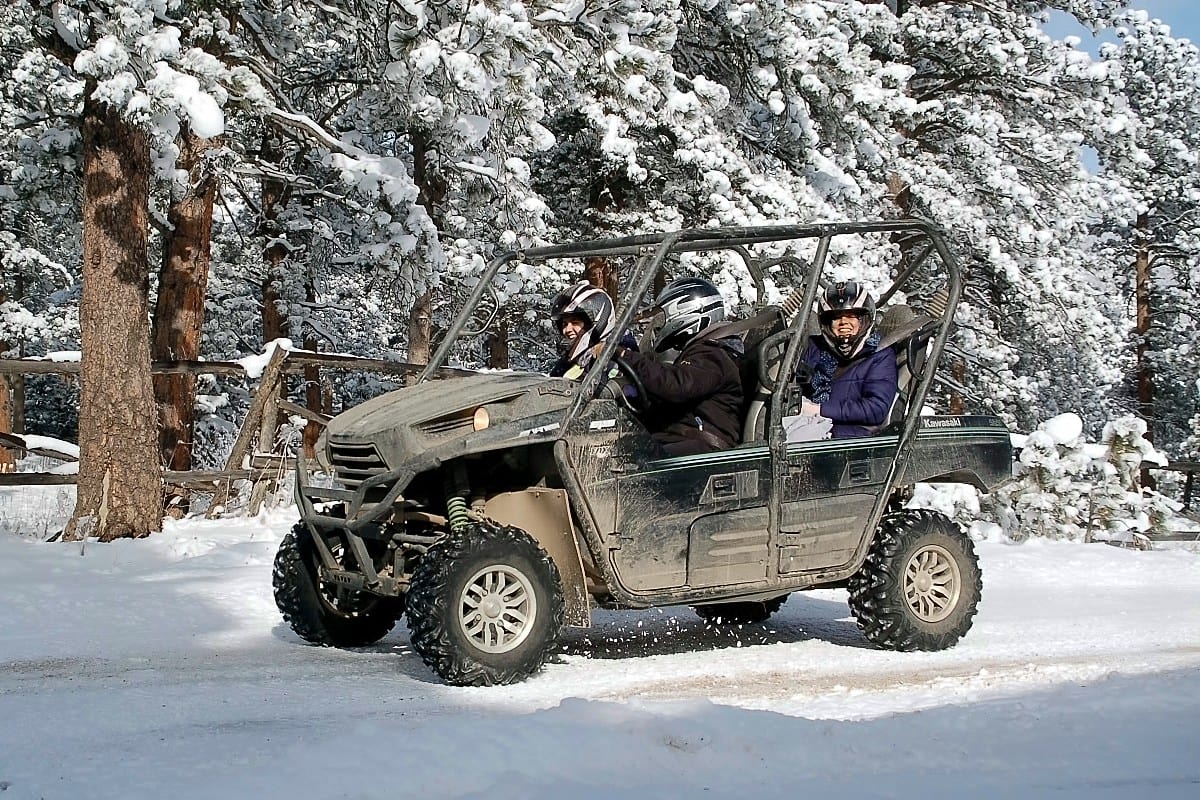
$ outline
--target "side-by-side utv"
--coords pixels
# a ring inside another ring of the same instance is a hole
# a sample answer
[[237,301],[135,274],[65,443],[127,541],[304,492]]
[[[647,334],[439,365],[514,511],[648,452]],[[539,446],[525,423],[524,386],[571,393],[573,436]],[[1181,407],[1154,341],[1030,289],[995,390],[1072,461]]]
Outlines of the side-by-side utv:
[[[414,650],[444,681],[481,686],[519,681],[539,669],[553,651],[562,626],[589,626],[592,607],[637,609],[685,603],[716,624],[765,621],[793,591],[848,586],[850,609],[868,640],[890,650],[935,650],[953,646],[970,628],[981,593],[981,575],[971,541],[953,521],[934,511],[905,508],[914,482],[960,482],[987,491],[1011,476],[1010,432],[995,416],[922,416],[963,288],[959,267],[935,228],[922,220],[683,230],[540,247],[502,254],[489,263],[416,384],[374,398],[331,419],[317,455],[334,486],[310,482],[307,464],[298,464],[296,495],[302,519],[281,543],[274,569],[274,596],[285,619],[302,639],[322,645],[364,646],[383,638],[406,613]],[[670,458],[639,421],[647,393],[624,390],[637,376],[615,354],[614,336],[579,382],[531,373],[491,371],[436,378],[488,299],[506,269],[560,259],[579,260],[598,255],[624,264],[616,330],[630,330],[660,269],[683,269],[692,258],[742,264],[762,294],[766,280],[790,294],[777,305],[761,305],[720,332],[744,340],[747,401],[742,441],[728,450]],[[896,279],[879,297],[880,346],[895,352],[901,384],[892,416],[871,436],[789,443],[782,420],[799,404],[794,381],[817,294],[862,246],[883,248],[895,264]]]

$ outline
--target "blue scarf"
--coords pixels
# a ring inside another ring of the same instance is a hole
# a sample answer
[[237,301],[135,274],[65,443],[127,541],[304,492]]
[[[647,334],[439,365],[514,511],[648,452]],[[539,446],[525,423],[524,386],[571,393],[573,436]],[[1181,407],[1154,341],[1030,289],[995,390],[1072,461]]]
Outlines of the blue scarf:
[[[819,404],[828,401],[833,385],[835,372],[842,365],[836,355],[826,347],[817,345],[817,362],[811,366],[812,372],[810,381],[813,394],[812,400]],[[861,350],[851,361],[875,352],[881,340],[881,334],[877,331],[870,334]]]

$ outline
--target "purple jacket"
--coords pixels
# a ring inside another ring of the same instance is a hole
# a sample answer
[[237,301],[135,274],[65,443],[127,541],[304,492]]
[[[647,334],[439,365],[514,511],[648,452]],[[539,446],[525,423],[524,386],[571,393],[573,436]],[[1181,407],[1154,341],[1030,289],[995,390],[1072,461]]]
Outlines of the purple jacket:
[[[886,421],[896,396],[898,377],[895,355],[890,347],[879,351],[861,354],[835,374],[828,399],[820,404],[822,415],[833,420],[832,436],[836,438],[867,436],[875,432],[872,428]],[[822,350],[829,352],[820,336],[812,336],[802,358],[804,363],[815,369]]]

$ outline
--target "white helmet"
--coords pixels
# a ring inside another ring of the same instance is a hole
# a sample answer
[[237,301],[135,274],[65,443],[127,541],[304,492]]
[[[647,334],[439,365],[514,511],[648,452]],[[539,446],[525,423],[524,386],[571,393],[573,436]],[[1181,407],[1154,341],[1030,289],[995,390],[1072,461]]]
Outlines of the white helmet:
[[586,281],[581,281],[564,290],[553,300],[551,307],[551,317],[556,328],[561,332],[564,317],[570,315],[577,316],[585,321],[586,327],[584,334],[577,337],[571,347],[566,357],[572,363],[577,363],[580,357],[592,347],[606,339],[612,332],[615,326],[613,302],[605,292]]

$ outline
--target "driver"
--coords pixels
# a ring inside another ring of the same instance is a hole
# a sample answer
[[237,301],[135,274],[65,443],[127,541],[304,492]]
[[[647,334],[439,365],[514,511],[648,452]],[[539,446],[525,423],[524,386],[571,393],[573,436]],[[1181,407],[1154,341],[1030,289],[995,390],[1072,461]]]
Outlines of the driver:
[[[716,286],[704,278],[686,277],[675,281],[665,287],[655,301],[656,312],[661,315],[661,326],[654,341],[652,355],[620,347],[616,356],[625,360],[640,379],[646,391],[645,410],[640,416],[648,429],[670,455],[686,455],[728,448],[739,442],[743,388],[738,362],[742,354],[742,343],[739,337],[718,338],[699,335],[725,318],[724,300]],[[673,363],[665,363],[654,357],[669,350],[678,350],[679,354]]]
[[[564,377],[574,380],[579,379],[591,364],[599,347],[614,330],[615,318],[613,303],[607,293],[585,280],[566,288],[556,296],[551,305],[551,319],[566,341],[565,350],[551,367],[548,373],[553,377]],[[627,332],[620,341],[621,346],[636,350],[636,340]]]

